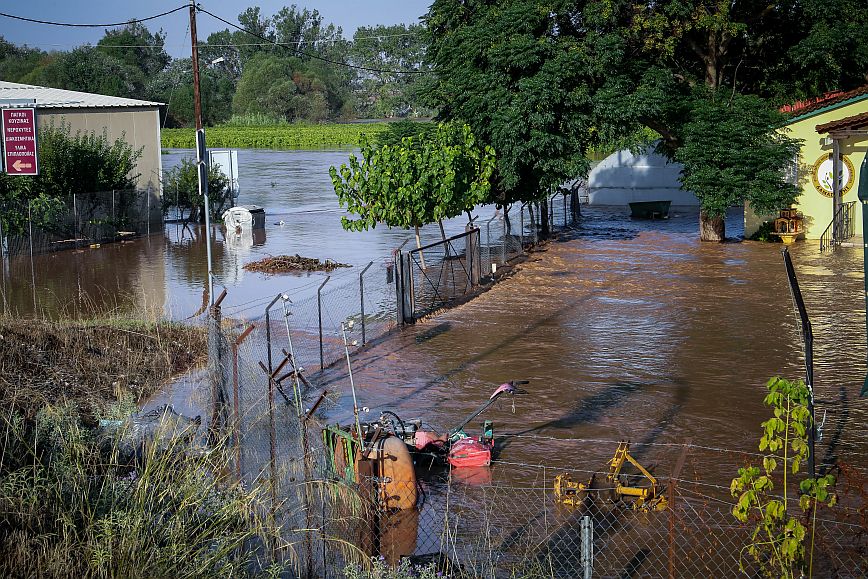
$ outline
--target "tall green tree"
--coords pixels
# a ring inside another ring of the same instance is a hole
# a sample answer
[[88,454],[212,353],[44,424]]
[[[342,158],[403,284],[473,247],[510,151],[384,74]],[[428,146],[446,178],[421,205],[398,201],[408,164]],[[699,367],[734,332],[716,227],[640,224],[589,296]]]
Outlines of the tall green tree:
[[787,179],[787,171],[797,157],[802,143],[773,128],[782,122],[782,115],[760,97],[735,94],[730,98],[696,98],[685,122],[679,129],[681,143],[674,155],[675,160],[684,165],[680,178],[684,189],[695,192],[701,203],[701,238],[712,240],[725,237],[725,218],[728,207],[748,201],[759,213],[771,213],[782,207],[790,207],[799,193],[797,186]]
[[116,59],[91,46],[83,46],[68,52],[57,53],[45,65],[35,69],[21,79],[23,83],[115,96],[130,97],[136,95],[136,79],[132,71]]
[[585,53],[573,34],[564,33],[577,27],[570,2],[550,2],[543,4],[530,0],[509,0],[491,3],[480,0],[435,0],[425,18],[429,34],[428,60],[435,68],[435,80],[431,88],[432,104],[440,110],[440,117],[468,124],[481,143],[493,147],[497,154],[496,178],[489,201],[505,206],[515,202],[541,199],[549,189],[588,171],[589,163],[585,155],[588,144],[593,110],[589,82],[596,65]]
[[25,46],[18,46],[5,40],[1,35],[0,37],[0,79],[12,82],[20,82],[23,78],[34,70],[45,65],[47,61],[51,58],[48,54],[36,48],[32,48]]
[[358,28],[354,34],[350,55],[353,63],[367,68],[387,72],[360,71],[356,79],[359,114],[368,117],[424,116],[432,112],[430,108],[421,106],[419,95],[415,92],[422,76],[415,74],[401,74],[392,71],[411,73],[430,70],[426,62],[427,36],[424,26],[399,24],[390,26],[381,25]]
[[[168,104],[162,112],[165,116],[164,125],[170,127],[189,127],[195,125],[191,58],[173,60],[166,68],[151,79],[146,88],[147,98]],[[232,115],[232,100],[235,93],[235,85],[226,70],[210,66],[200,67],[200,96],[202,103],[203,122],[209,126],[227,121]]]
[[132,21],[123,27],[108,30],[96,45],[102,53],[116,60],[126,67],[134,85],[134,92],[128,96],[139,98],[145,97],[145,87],[151,78],[166,68],[171,59],[164,47],[165,41],[165,35],[161,30],[153,34],[143,23]]
[[[444,118],[459,118],[471,124],[481,140],[494,146],[498,154],[498,187],[502,200],[524,200],[523,195],[584,171],[578,158],[589,138],[595,147],[651,128],[661,136],[660,150],[685,165],[682,183],[697,187],[712,183],[712,179],[697,177],[714,171],[728,187],[708,185],[706,191],[693,190],[702,199],[701,238],[718,241],[726,235],[718,208],[748,198],[760,205],[787,204],[791,189],[782,180],[793,144],[774,135],[779,118],[758,111],[758,102],[742,99],[738,95],[755,95],[770,105],[832,89],[846,90],[865,83],[868,59],[868,5],[858,0],[833,0],[840,12],[831,12],[822,0],[730,0],[665,0],[638,4],[629,0],[583,0],[568,2],[537,0],[435,0],[426,18],[431,37],[429,60],[436,66],[434,98]],[[713,133],[715,126],[704,121],[712,115],[725,117],[726,133],[750,140],[763,131],[760,150],[767,175],[753,180],[747,173],[758,167],[756,150],[736,149]],[[707,154],[700,156],[698,147],[678,155],[680,147],[704,140]],[[747,189],[731,189],[736,184],[751,183]]]
[[[773,134],[783,120],[771,111],[760,113],[757,104],[738,97],[751,94],[764,100],[766,108],[800,97],[816,96],[833,89],[846,90],[865,83],[868,65],[868,6],[855,0],[834,0],[848,17],[843,19],[818,0],[735,0],[727,3],[710,0],[666,0],[638,5],[631,2],[594,0],[583,7],[584,29],[580,32],[581,44],[611,72],[597,80],[594,96],[598,134],[602,140],[633,133],[637,127],[647,126],[661,134],[660,150],[685,165],[682,183],[702,200],[700,231],[702,240],[717,241],[726,237],[720,206],[747,200],[772,209],[792,203],[795,192],[783,181],[787,166],[792,163],[792,143]],[[748,173],[757,167],[757,150],[735,147],[731,143],[757,137],[757,131],[766,131],[760,152],[765,170],[774,174],[777,183],[766,177],[753,181]],[[719,139],[717,124],[705,122],[709,115],[722,115],[720,129],[736,140]],[[691,152],[677,153],[687,142],[697,145]],[[751,188],[732,189],[733,185],[751,181]],[[839,43],[828,41],[840,34]],[[715,184],[709,171],[718,176]]]

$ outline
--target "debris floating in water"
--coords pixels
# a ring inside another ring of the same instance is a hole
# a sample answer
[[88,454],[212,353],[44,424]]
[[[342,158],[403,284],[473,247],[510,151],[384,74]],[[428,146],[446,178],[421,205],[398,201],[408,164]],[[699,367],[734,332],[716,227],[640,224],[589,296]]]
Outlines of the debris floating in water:
[[336,262],[329,259],[322,262],[318,259],[304,257],[297,254],[293,256],[284,255],[269,257],[243,265],[243,269],[250,271],[260,272],[270,274],[307,271],[321,271],[330,272],[338,268],[351,267],[350,265]]

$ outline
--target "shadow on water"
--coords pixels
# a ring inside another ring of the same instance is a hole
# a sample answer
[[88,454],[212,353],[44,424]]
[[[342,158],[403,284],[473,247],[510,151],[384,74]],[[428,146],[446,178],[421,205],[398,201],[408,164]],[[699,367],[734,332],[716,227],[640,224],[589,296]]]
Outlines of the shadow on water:
[[430,340],[447,332],[452,328],[452,324],[448,322],[442,322],[420,333],[415,336],[415,342],[418,344]]
[[[827,473],[830,467],[837,465],[839,457],[838,454],[840,445],[848,423],[850,414],[847,391],[842,384],[839,388],[839,399],[834,404],[840,407],[840,412],[838,418],[835,422],[835,428],[833,433],[830,438],[822,460],[817,462],[819,469],[818,474],[821,476]],[[823,416],[817,416],[818,428],[820,428],[825,420],[826,416],[824,411]],[[819,444],[825,442],[825,434],[821,428],[818,434],[823,437],[816,441]],[[832,404],[826,403],[822,405],[827,408]],[[816,406],[820,406],[820,400]]]
[[[537,318],[536,321],[521,328],[494,345],[479,353],[469,357],[453,367],[421,385],[410,389],[401,396],[393,398],[389,405],[396,405],[408,400],[431,388],[444,383],[455,376],[467,370],[480,362],[494,357],[506,347],[518,343],[534,330],[556,322],[567,312],[574,309],[581,304],[593,300],[597,294],[607,290],[626,280],[628,276],[624,275],[613,280],[611,286],[607,288],[598,288],[594,291],[565,303],[548,315]],[[416,339],[395,349],[380,353],[373,359],[368,359],[356,368],[354,364],[354,372],[372,364],[376,360],[382,359],[399,351],[416,345]],[[349,378],[345,370],[333,376],[323,376],[319,382],[323,385],[331,384]]]

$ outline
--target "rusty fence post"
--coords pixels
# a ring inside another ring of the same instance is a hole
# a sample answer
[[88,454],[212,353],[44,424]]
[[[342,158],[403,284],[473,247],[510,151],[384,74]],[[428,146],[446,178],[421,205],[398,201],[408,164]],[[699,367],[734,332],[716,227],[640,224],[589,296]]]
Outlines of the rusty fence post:
[[675,545],[676,541],[675,530],[675,524],[676,490],[677,482],[683,469],[689,449],[692,443],[692,439],[688,439],[684,445],[671,475],[668,492],[669,496],[669,517],[668,540],[668,575],[669,579],[674,579],[676,576],[676,556]]
[[276,446],[276,425],[275,414],[274,393],[276,381],[276,377],[290,361],[290,355],[285,355],[284,359],[273,371],[269,368],[260,360],[258,364],[267,377],[268,385],[268,403],[269,425],[269,467],[270,477],[271,511],[272,517],[274,517],[277,503],[277,488],[276,455],[277,451]]
[[365,311],[364,275],[374,262],[370,261],[368,265],[359,273],[360,301],[361,329],[362,339],[362,346],[366,345],[366,330]]
[[233,441],[236,457],[236,471],[239,483],[242,483],[242,462],[241,433],[240,390],[238,375],[239,363],[239,347],[250,334],[254,330],[255,326],[251,323],[233,342],[232,348],[233,352],[233,424],[232,429]]
[[324,369],[324,357],[323,334],[322,309],[322,289],[327,284],[330,279],[328,275],[319,287],[317,291],[318,322],[319,336],[319,343],[320,365],[321,370]]

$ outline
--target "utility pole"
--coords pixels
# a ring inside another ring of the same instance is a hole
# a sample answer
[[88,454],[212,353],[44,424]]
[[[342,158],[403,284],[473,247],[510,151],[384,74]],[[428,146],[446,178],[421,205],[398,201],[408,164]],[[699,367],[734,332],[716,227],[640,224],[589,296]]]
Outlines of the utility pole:
[[[863,159],[860,170],[860,176],[857,193],[860,202],[862,207],[863,235],[862,241],[863,245],[863,252],[864,292],[866,307],[866,329],[868,329],[868,150]],[[868,393],[868,377],[867,375],[859,396],[865,397]]]
[[210,206],[208,192],[208,170],[206,145],[202,117],[197,35],[196,26],[196,8],[195,0],[190,0],[190,30],[192,54],[192,63],[194,98],[194,111],[196,131],[196,145],[199,194],[204,198],[206,238],[207,262],[207,285],[209,296],[209,303],[213,306],[215,299],[213,288],[213,269],[211,239]]

